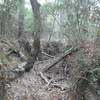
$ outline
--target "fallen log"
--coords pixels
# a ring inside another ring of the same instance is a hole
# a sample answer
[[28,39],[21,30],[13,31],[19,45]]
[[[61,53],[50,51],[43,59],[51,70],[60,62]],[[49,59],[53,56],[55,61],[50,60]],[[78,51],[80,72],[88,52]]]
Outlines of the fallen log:
[[53,63],[50,64],[45,66],[45,67],[42,72],[43,72],[43,73],[48,71],[50,69],[61,61],[66,57],[71,54],[78,51],[79,50],[83,47],[82,43],[81,45],[74,46],[72,47],[67,51],[59,57],[55,59],[54,59]]
[[[20,67],[18,65],[16,66],[12,69],[10,69],[6,71],[0,71],[0,80],[7,80],[5,81],[9,80],[7,81],[12,80],[14,80],[20,76],[24,75],[22,74],[29,71],[33,68],[33,66],[39,51],[35,50],[37,51],[33,51],[35,52],[28,58],[30,59],[28,59],[26,64]],[[73,47],[66,52],[60,57],[54,60],[54,62],[49,65],[48,64],[44,70],[43,68],[43,72],[45,72],[51,68],[58,63],[59,63],[59,61],[63,60],[65,57],[73,53],[74,52],[78,51],[82,46],[83,45],[79,45],[75,47]]]

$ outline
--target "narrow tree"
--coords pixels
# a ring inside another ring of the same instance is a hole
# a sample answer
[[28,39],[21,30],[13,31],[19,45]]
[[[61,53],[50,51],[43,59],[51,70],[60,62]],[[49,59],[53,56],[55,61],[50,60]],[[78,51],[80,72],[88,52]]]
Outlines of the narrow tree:
[[28,71],[32,68],[37,57],[40,51],[40,40],[41,26],[42,28],[41,23],[40,10],[40,4],[36,1],[38,0],[30,0],[32,8],[33,13],[34,25],[33,39],[34,40],[33,45],[33,50],[31,55],[28,60],[26,67],[25,65],[25,70]]
[[0,20],[1,29],[0,31],[2,36],[3,35],[5,34],[5,13],[3,11],[0,15],[1,22]]
[[18,11],[19,16],[18,23],[18,37],[21,37],[24,31],[24,16],[25,12],[24,14],[25,8],[24,10],[25,0],[19,0],[19,8],[18,9],[19,13]]
[[[1,33],[1,35],[7,34],[6,33],[6,21],[7,11],[5,11],[5,9],[6,7],[5,8],[1,7],[0,18],[1,31],[0,29]],[[7,6],[8,2],[7,0],[4,0],[3,5],[4,6]]]
[[40,48],[40,39],[41,27],[41,23],[40,10],[40,6],[38,2],[36,1],[38,0],[30,0],[31,4],[34,17],[34,28],[33,37],[34,41],[33,45],[34,49],[38,50],[39,52]]

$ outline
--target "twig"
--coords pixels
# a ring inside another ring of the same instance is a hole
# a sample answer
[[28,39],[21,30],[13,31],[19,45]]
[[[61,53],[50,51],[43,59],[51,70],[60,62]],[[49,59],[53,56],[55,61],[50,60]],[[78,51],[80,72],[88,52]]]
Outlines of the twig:
[[39,76],[48,84],[49,82],[48,78],[41,72],[39,72]]
[[43,54],[51,58],[53,58],[55,57],[44,52],[40,52]]
[[61,84],[54,83],[56,84],[52,84],[53,87],[58,88],[62,91],[69,90],[70,88],[59,85]]

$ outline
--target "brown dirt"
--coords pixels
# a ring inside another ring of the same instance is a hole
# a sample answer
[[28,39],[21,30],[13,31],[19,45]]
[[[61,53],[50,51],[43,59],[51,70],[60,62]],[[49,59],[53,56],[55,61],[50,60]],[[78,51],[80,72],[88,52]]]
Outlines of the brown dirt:
[[[49,85],[47,90],[46,84],[40,77],[36,71],[35,72],[33,68],[31,71],[32,72],[27,73],[26,72],[23,76],[19,78],[15,81],[10,83],[9,88],[7,91],[7,95],[5,100],[72,100],[67,98],[69,97],[67,95],[69,94],[65,91],[62,91],[58,88],[53,87],[51,83],[50,87]],[[34,68],[38,67],[37,70],[41,70],[40,66],[43,67],[41,66],[45,66],[45,62],[44,64],[43,62],[39,64],[38,62],[37,62],[34,67]],[[63,84],[63,86],[66,85],[64,86],[68,86],[67,81],[65,82],[66,81],[62,81],[60,82],[59,83],[59,84]],[[49,60],[48,62],[50,62]]]
[[[84,52],[82,51],[80,51],[74,55],[70,56],[67,57],[65,61],[67,64],[69,61],[70,65],[66,67],[69,67],[69,73],[65,74],[64,71],[65,70],[63,66],[62,68],[63,61],[59,62],[56,66],[52,68],[47,72],[53,80],[59,79],[59,78],[63,79],[56,82],[55,83],[64,88],[66,89],[64,90],[62,89],[57,86],[54,86],[54,85],[52,82],[48,87],[44,80],[40,77],[38,73],[43,69],[45,68],[45,66],[51,63],[52,63],[53,59],[51,58],[47,60],[39,61],[36,62],[33,68],[30,72],[24,73],[24,75],[20,77],[16,80],[7,84],[7,93],[5,99],[6,100],[78,100],[75,97],[75,95],[69,91],[69,89],[74,81],[75,81],[74,76],[78,75],[79,74],[79,70],[78,70],[76,65],[77,65],[75,58],[76,57],[77,57],[80,52]],[[91,44],[90,43],[86,43],[86,48],[84,53],[88,54],[90,58],[90,56],[89,53],[91,49],[92,48],[89,48]],[[18,60],[20,59],[13,59],[12,65],[20,64],[22,63]],[[72,78],[67,78],[70,76],[72,76]],[[73,73],[74,71],[74,75]],[[81,100],[83,100],[82,98]]]

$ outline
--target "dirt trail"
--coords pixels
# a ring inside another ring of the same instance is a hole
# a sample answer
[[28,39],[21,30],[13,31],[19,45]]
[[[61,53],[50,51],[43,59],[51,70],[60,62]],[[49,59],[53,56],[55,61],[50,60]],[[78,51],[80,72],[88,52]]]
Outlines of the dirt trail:
[[[10,83],[9,88],[7,92],[6,100],[71,100],[67,98],[69,97],[67,95],[69,94],[65,91],[62,91],[58,88],[53,87],[52,85],[48,86],[48,90],[46,87],[46,84],[40,77],[37,73],[37,72],[32,69],[29,73],[25,73],[24,75],[13,82],[11,82],[11,85]],[[37,66],[40,70],[40,65],[41,67],[46,65],[45,64],[46,62],[47,64],[47,60],[44,64],[43,61],[42,63],[37,62],[34,67],[36,68]],[[64,82],[65,85],[67,85],[67,81],[66,83]],[[50,60],[48,61],[49,63],[50,61]],[[63,81],[62,82],[63,84]]]

